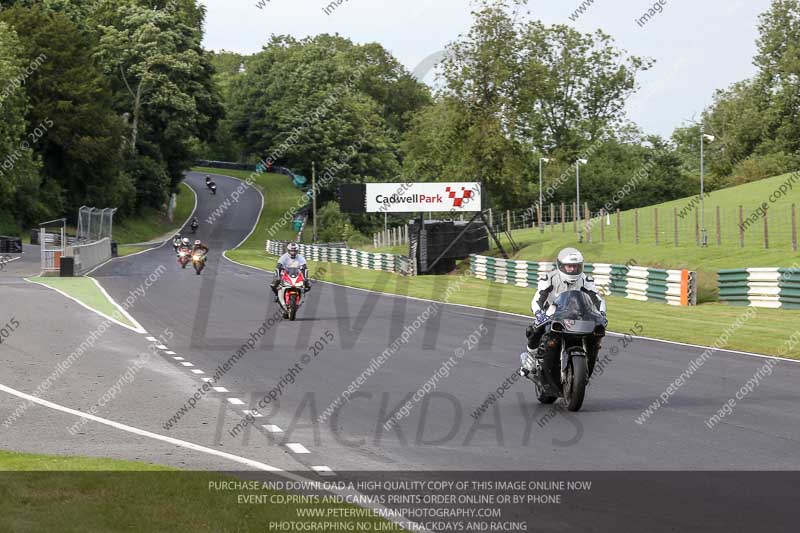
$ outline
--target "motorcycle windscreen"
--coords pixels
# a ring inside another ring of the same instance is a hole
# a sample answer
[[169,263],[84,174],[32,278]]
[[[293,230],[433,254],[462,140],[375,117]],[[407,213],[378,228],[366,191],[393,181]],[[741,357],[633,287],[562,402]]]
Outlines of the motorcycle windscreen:
[[582,291],[576,290],[574,291],[567,291],[558,296],[553,303],[556,309],[552,317],[553,322],[562,324],[565,332],[577,334],[588,334],[593,332],[599,321],[601,316],[595,306],[588,294]]
[[287,274],[287,275],[293,278],[297,277],[301,274],[301,270],[298,268],[293,267],[289,267],[284,270]]

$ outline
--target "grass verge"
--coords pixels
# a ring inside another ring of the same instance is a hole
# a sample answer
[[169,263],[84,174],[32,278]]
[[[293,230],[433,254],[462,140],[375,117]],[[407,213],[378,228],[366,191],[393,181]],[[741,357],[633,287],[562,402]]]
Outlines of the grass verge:
[[[718,304],[706,304],[695,307],[676,307],[658,303],[637,301],[618,297],[609,297],[607,302],[611,331],[626,332],[638,321],[644,328],[641,336],[707,346],[711,345],[748,309]],[[379,271],[373,271],[324,262],[310,262],[309,267],[314,278],[347,286],[431,300],[441,300],[449,285],[455,283],[460,276],[422,276],[410,278]],[[782,353],[783,341],[800,327],[800,311],[756,309],[756,315],[731,335],[725,348],[800,359],[800,347],[794,347],[786,353]],[[534,290],[467,277],[451,295],[449,302],[526,315],[530,316],[530,303]],[[226,254],[232,260],[269,271],[273,269],[277,258],[266,255],[263,244],[267,238],[266,228],[275,223],[286,208],[272,206],[263,211],[258,223],[258,229],[241,247]],[[263,192],[268,200],[280,194],[280,189],[292,187],[287,181],[269,181]],[[282,231],[288,231],[289,223],[280,227]],[[279,232],[273,239],[287,234]]]
[[[382,519],[375,517],[347,518],[333,510],[356,509],[353,505],[304,502],[283,504],[271,501],[273,496],[287,496],[286,492],[266,490],[223,490],[220,484],[234,479],[215,473],[182,471],[150,464],[116,460],[22,454],[0,451],[0,513],[4,530],[25,532],[54,531],[104,532],[109,531],[145,531],[167,528],[181,532],[214,531],[272,531],[271,522],[286,522],[309,524],[319,521],[329,523],[332,531],[347,531],[346,524],[356,522],[365,527],[359,531],[400,531],[399,527],[390,530]],[[324,518],[301,518],[297,510],[301,509],[327,509],[330,514]],[[263,501],[244,503],[239,498],[252,495],[262,497]]]
[[29,278],[29,280],[58,290],[77,300],[93,311],[105,317],[109,317],[134,329],[138,326],[122,313],[114,304],[100,289],[92,278],[81,276],[68,278],[54,277],[39,277]]

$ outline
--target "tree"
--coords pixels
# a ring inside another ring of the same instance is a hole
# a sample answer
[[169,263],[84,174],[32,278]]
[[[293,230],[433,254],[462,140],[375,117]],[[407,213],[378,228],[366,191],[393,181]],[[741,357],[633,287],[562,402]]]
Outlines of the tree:
[[378,45],[357,45],[339,36],[322,35],[301,40],[276,35],[263,51],[246,60],[246,71],[233,78],[230,91],[229,112],[232,133],[241,143],[244,155],[256,159],[272,158],[275,162],[308,176],[314,161],[320,174],[327,169],[335,169],[321,187],[322,199],[330,199],[340,181],[356,181],[395,180],[399,174],[398,143],[409,113],[428,101],[427,89],[412,79],[399,63]]
[[626,98],[636,90],[635,76],[650,66],[650,60],[628,55],[615,47],[611,38],[601,32],[582,34],[566,26],[547,26],[537,21],[521,24],[513,17],[506,1],[486,0],[474,14],[474,23],[466,35],[450,45],[442,70],[442,88],[433,105],[417,113],[403,145],[406,177],[419,176],[426,180],[475,179],[486,184],[496,207],[507,208],[530,205],[534,191],[525,177],[535,175],[539,157],[545,154],[569,165],[588,147],[612,138],[625,125],[623,108]]
[[80,205],[88,204],[119,207],[121,215],[130,211],[133,186],[129,178],[121,173],[121,150],[124,125],[114,111],[111,86],[95,64],[92,55],[93,40],[68,18],[66,14],[39,6],[27,8],[16,7],[0,12],[0,17],[13,26],[21,37],[24,60],[27,65],[35,65],[25,84],[30,104],[27,131],[42,133],[31,146],[42,158],[45,183],[54,189],[64,191],[66,212],[74,217]]
[[7,24],[0,19],[0,80],[4,81],[0,89],[0,159],[0,229],[4,233],[18,233],[22,228],[36,221],[37,217],[45,215],[50,211],[46,208],[58,208],[58,205],[46,206],[40,203],[38,170],[39,166],[32,151],[27,145],[30,141],[27,137],[27,122],[24,116],[29,102],[25,91],[21,89],[25,74],[21,57],[23,53],[16,32]]
[[[203,10],[196,7],[195,1],[169,2],[136,2],[130,0],[119,3],[106,1],[94,14],[99,23],[99,44],[96,54],[106,73],[117,81],[118,108],[127,113],[130,121],[128,149],[131,157],[142,155],[164,166],[170,178],[169,187],[174,190],[183,178],[183,172],[192,164],[194,140],[211,138],[223,111],[212,81],[213,67],[201,47]],[[152,202],[160,195],[147,194]],[[160,196],[165,198],[165,189]]]

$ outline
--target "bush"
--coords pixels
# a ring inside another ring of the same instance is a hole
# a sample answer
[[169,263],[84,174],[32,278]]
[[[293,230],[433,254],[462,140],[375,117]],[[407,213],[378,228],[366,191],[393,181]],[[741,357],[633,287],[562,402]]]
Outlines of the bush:
[[123,190],[126,179],[132,179],[136,190],[136,208],[151,207],[161,210],[167,200],[167,193],[169,189],[170,179],[164,167],[158,161],[146,156],[139,156],[126,162],[125,167],[125,177],[121,177],[121,186]]
[[765,155],[752,155],[734,167],[732,174],[734,184],[743,184],[787,173],[797,169],[800,164],[797,157],[781,152],[777,152]]

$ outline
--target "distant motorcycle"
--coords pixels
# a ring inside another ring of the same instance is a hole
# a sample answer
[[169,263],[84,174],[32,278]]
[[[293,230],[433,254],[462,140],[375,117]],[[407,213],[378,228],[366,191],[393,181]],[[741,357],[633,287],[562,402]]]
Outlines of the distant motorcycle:
[[605,335],[605,319],[596,309],[590,298],[585,292],[575,290],[565,292],[558,296],[554,303],[555,310],[545,330],[539,349],[544,351],[543,365],[534,369],[530,376],[535,384],[537,399],[543,404],[551,404],[560,397],[564,398],[568,411],[579,411],[584,400],[586,387],[596,361],[596,350],[592,350],[590,346],[596,346]]
[[294,267],[290,267],[281,269],[280,278],[280,283],[278,287],[278,302],[283,314],[284,319],[288,318],[291,322],[295,320],[297,311],[301,304],[306,281],[301,269]]
[[192,256],[191,251],[186,249],[179,249],[178,254],[178,262],[182,268],[185,268]]
[[199,226],[199,224],[197,221],[193,221],[191,224],[190,229],[191,227],[191,233],[194,234],[196,233]]
[[206,255],[201,252],[196,252],[192,257],[192,263],[197,275],[200,275],[205,266],[206,260]]
[[209,189],[211,190],[212,194],[212,195],[216,195],[217,189],[216,183],[212,182],[209,185]]

